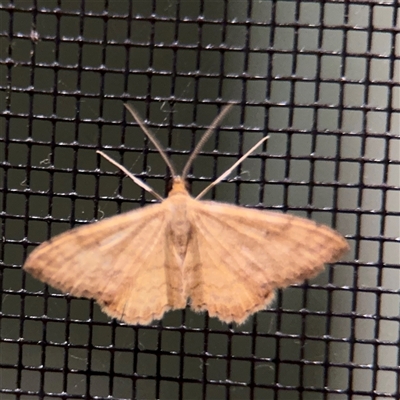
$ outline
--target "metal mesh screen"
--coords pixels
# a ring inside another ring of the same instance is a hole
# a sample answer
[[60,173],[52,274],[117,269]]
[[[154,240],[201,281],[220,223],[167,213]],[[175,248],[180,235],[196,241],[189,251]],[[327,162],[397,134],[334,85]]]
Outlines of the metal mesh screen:
[[[0,195],[1,211],[0,282],[0,399],[175,399],[376,399],[397,397],[399,388],[399,126],[400,58],[399,5],[397,1],[196,1],[100,1],[17,1],[1,2],[1,66]],[[126,112],[122,103],[129,100],[139,110],[178,166],[182,165],[203,131],[227,101],[238,104],[198,157],[191,176],[192,192],[196,194],[267,132],[271,137],[265,147],[246,160],[230,179],[217,187],[208,197],[237,204],[293,213],[326,223],[346,235],[352,249],[345,259],[313,280],[279,292],[272,307],[253,316],[243,326],[229,325],[188,310],[171,312],[149,326],[128,326],[106,317],[94,302],[64,295],[23,273],[20,267],[33,247],[69,227],[142,206],[154,200],[95,154],[101,148],[165,195],[167,168]]]

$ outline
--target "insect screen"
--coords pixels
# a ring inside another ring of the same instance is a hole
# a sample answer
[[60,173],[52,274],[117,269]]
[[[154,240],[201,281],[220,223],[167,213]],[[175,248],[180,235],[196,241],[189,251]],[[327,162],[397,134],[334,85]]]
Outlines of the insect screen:
[[[115,1],[11,0],[0,3],[1,77],[0,180],[1,223],[0,268],[0,399],[26,399],[348,399],[395,398],[399,391],[399,190],[400,52],[399,7],[397,0],[367,1],[237,1],[217,0]],[[196,159],[189,177],[192,194],[196,194],[230,166],[258,140],[269,133],[270,139],[209,194],[209,198],[234,204],[295,214],[332,226],[346,237],[352,249],[341,262],[330,266],[316,278],[280,291],[271,307],[252,316],[242,325],[229,325],[189,310],[171,312],[148,326],[130,326],[108,318],[92,300],[74,298],[45,285],[20,269],[33,247],[69,228],[146,205],[155,200],[95,153],[101,149],[165,196],[169,173],[162,158],[122,107],[127,100],[138,110],[180,170],[204,130],[227,102],[237,104]]]

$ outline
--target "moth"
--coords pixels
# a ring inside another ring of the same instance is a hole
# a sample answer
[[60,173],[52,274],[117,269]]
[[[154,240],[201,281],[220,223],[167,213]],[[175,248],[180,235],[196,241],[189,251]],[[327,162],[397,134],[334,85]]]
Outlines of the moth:
[[163,317],[166,311],[186,308],[189,299],[190,308],[197,312],[207,311],[209,315],[227,323],[242,323],[252,314],[265,308],[273,299],[275,290],[314,276],[322,270],[325,264],[337,261],[348,249],[348,243],[339,233],[314,221],[282,213],[258,210],[212,201],[199,201],[203,195],[224,178],[268,137],[263,138],[222,175],[195,198],[190,196],[185,186],[185,180],[195,157],[230,108],[226,106],[200,140],[187,162],[180,176],[155,136],[149,131],[137,113],[130,105],[125,105],[133,117],[158,150],[170,169],[173,183],[168,196],[165,200],[146,184],[105,154],[98,152],[128,175],[133,181],[156,197],[161,202],[70,230],[41,244],[27,258],[23,269],[38,279],[74,296],[95,299],[106,314],[129,324],[148,324]]

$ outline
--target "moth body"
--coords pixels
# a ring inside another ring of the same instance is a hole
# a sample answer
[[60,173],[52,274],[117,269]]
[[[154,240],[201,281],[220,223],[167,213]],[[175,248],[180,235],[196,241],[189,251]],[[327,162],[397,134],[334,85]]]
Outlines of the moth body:
[[[173,175],[173,186],[165,200],[126,169],[101,152],[104,157],[124,171],[134,181],[162,202],[70,230],[43,243],[30,254],[23,268],[37,278],[70,295],[95,299],[108,315],[130,324],[147,324],[162,317],[166,311],[185,308],[189,299],[191,309],[197,312],[205,311],[225,322],[243,323],[250,315],[265,308],[273,299],[275,290],[313,277],[323,269],[325,263],[336,262],[349,249],[346,241],[337,231],[313,221],[291,215],[257,210],[211,201],[198,201],[207,188],[194,199],[187,193],[184,180],[194,157],[228,108],[216,119],[194,150],[180,177],[157,141],[147,129],[134,110],[127,106],[138,123],[160,151]],[[217,183],[267,138],[263,138],[208,188]]]

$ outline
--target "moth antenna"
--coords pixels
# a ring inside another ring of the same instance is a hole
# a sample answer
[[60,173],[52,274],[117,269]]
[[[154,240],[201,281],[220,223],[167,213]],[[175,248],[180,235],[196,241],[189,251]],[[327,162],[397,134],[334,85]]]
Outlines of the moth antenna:
[[191,154],[182,172],[182,178],[184,181],[195,158],[211,135],[224,117],[225,117],[234,104],[231,103],[225,106],[217,117],[213,121],[210,126],[204,134],[200,140]]
[[144,182],[136,177],[122,165],[101,151],[95,151],[99,154],[112,164],[114,165],[122,171],[140,187],[142,188],[151,194],[156,198],[161,201],[165,200],[149,186]]
[[249,150],[238,160],[227,170],[221,175],[213,182],[204,189],[195,199],[197,200],[204,196],[210,189],[216,185],[221,181],[227,177],[236,167],[240,164],[258,147],[270,137],[266,136],[259,141]]
[[168,157],[165,151],[159,142],[156,137],[146,126],[144,122],[136,111],[133,106],[125,102],[124,105],[131,114],[140,127],[146,135],[154,145],[161,155],[166,163],[173,177],[177,177],[177,173],[171,161]]

